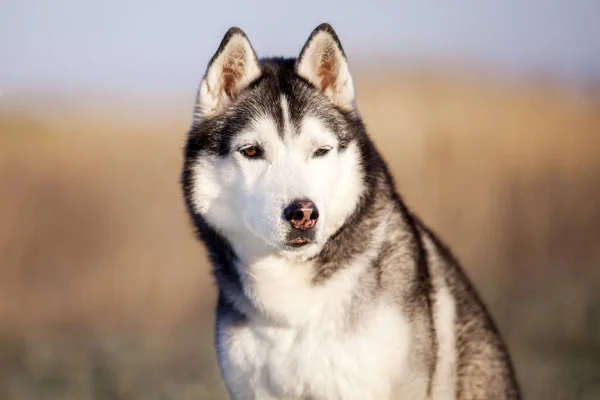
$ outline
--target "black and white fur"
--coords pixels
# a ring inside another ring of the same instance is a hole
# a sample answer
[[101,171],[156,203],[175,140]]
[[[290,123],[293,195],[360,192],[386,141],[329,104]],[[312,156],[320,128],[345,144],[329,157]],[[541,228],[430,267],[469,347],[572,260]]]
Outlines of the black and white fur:
[[[258,59],[246,35],[238,27],[228,30],[200,85],[193,125],[188,135],[182,179],[186,203],[201,240],[208,246],[219,290],[216,331],[218,361],[230,396],[235,399],[483,399],[520,399],[520,395],[508,353],[491,318],[450,251],[407,209],[396,191],[387,167],[367,134],[356,109],[353,83],[342,46],[331,26],[323,23],[313,31],[297,59]],[[287,213],[293,204],[311,205],[299,214]]]

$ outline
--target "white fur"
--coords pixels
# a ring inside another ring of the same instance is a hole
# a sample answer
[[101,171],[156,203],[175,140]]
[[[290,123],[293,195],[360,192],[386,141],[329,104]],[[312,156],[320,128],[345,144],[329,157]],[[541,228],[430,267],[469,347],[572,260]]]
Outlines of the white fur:
[[[437,271],[432,277],[435,290],[435,299],[433,304],[434,312],[434,330],[436,333],[438,347],[436,369],[433,379],[432,390],[432,398],[438,400],[454,400],[456,397],[456,378],[455,374],[456,366],[456,344],[455,329],[456,307],[455,301],[445,281],[444,276],[442,271]],[[437,249],[425,232],[422,231],[424,239],[425,246],[430,258],[430,265],[435,266],[443,265],[437,253]]]
[[438,340],[438,348],[436,372],[433,379],[432,394],[432,398],[442,400],[454,400],[456,391],[455,385],[456,379],[455,374],[456,346],[454,320],[455,318],[455,303],[450,293],[448,287],[440,287],[437,293],[434,305],[435,313],[434,325]]
[[[266,305],[285,304],[283,308],[301,317],[293,326],[266,322],[260,318],[252,317],[247,325],[234,329],[234,334],[218,333],[221,337],[220,349],[223,371],[234,398],[273,399],[390,399],[391,382],[396,375],[404,373],[407,367],[407,358],[410,347],[410,327],[397,310],[384,298],[363,317],[355,329],[347,330],[344,326],[344,311],[349,301],[353,286],[357,284],[361,266],[357,264],[344,270],[321,287],[302,285],[297,276],[289,276],[281,272],[281,286],[272,284],[269,288],[278,288],[276,292],[262,298]],[[288,272],[305,265],[287,266],[278,263],[271,266]]]

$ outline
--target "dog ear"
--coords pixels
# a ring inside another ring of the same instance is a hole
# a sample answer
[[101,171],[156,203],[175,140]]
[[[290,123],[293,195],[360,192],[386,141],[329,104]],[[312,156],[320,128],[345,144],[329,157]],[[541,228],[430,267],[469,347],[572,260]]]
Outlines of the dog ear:
[[333,28],[325,23],[320,25],[312,32],[302,50],[296,64],[296,73],[307,80],[327,95],[334,103],[343,108],[350,110],[354,108],[353,102],[355,97],[353,83],[349,70],[345,54],[340,42]]
[[226,33],[217,51],[210,61],[206,72],[200,86],[196,103],[195,120],[213,116],[221,112],[242,90],[246,88],[261,75],[261,70],[255,53],[245,33],[237,27],[232,27]]

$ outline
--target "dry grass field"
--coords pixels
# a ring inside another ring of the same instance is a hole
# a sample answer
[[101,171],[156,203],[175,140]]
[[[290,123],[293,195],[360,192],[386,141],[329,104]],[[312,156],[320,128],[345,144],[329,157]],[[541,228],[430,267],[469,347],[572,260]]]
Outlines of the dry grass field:
[[[215,291],[203,247],[195,241],[183,207],[178,182],[185,133],[190,122],[193,93],[162,99],[95,101],[91,99],[0,99],[0,398],[9,400],[52,399],[70,400],[207,399],[225,398],[212,349],[212,313]],[[511,349],[527,399],[600,399],[600,95],[583,94],[541,82],[494,81],[470,76],[381,72],[376,80],[357,75],[359,106],[371,134],[389,162],[405,201],[454,249],[490,307]]]

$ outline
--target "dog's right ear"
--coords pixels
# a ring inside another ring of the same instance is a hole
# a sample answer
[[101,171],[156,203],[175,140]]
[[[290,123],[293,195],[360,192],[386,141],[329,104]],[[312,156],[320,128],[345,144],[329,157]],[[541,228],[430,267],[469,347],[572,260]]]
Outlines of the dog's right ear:
[[353,110],[355,96],[353,84],[345,54],[337,35],[330,24],[324,23],[314,29],[303,48],[296,64],[296,72],[320,90],[336,104],[347,110]]
[[244,89],[261,75],[261,70],[255,53],[245,33],[237,27],[232,27],[226,33],[217,51],[210,61],[205,75],[200,85],[194,118],[195,122],[218,114]]

